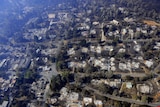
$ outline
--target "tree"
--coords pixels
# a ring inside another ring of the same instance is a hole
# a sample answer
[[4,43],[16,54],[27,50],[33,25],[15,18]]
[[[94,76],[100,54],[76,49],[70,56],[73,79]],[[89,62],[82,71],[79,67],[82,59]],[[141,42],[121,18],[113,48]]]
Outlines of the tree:
[[111,71],[106,71],[106,73],[105,74],[108,79],[112,77],[113,76],[113,72]]
[[62,78],[64,82],[65,80],[68,84],[69,80],[69,72],[68,71],[64,71],[63,73],[62,71]]
[[87,47],[87,43],[85,39],[84,39],[80,41],[80,46],[85,47]]
[[45,107],[50,107],[49,104],[45,103],[44,106]]
[[85,72],[89,73],[97,71],[96,67],[95,67],[91,65],[87,64],[85,68],[84,69]]
[[51,90],[55,92],[60,90],[65,84],[66,86],[66,82],[63,80],[61,75],[59,74],[56,76],[53,75],[51,79],[50,88]]
[[63,63],[65,62],[61,61],[58,61],[56,64],[58,70],[61,70],[63,67]]
[[111,90],[110,86],[107,85],[103,83],[99,84],[98,88],[101,92],[105,94],[109,93],[112,94],[111,91]]
[[114,89],[113,93],[112,94],[116,96],[117,94],[118,96],[119,91],[118,93],[118,89]]
[[134,79],[132,76],[128,75],[127,75],[121,79],[125,80],[123,81],[130,81]]
[[148,97],[146,95],[142,95],[141,97],[141,101],[145,103],[149,102],[148,101]]
[[57,90],[56,85],[57,87],[56,81],[56,77],[54,76],[52,76],[50,86],[50,88],[52,91],[56,91]]
[[119,101],[114,101],[114,107],[121,107],[121,105]]
[[38,73],[34,70],[32,69],[28,69],[30,70],[26,71],[25,75],[24,73],[24,78],[25,82],[30,83],[31,83],[36,80],[37,76],[38,78]]

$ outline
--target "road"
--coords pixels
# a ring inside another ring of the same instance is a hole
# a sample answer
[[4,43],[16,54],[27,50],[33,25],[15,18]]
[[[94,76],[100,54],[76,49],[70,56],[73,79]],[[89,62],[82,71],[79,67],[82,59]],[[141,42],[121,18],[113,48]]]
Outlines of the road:
[[47,99],[47,95],[49,91],[50,87],[48,82],[48,84],[46,86],[44,93],[43,101],[44,100],[46,103]]
[[113,74],[119,74],[123,77],[125,77],[129,75],[129,76],[136,77],[143,77],[147,75],[144,73],[125,73],[119,72],[121,73],[116,72],[116,73]]
[[101,93],[99,90],[93,89],[93,87],[91,87],[84,85],[84,89],[89,90],[90,90],[101,96],[103,96],[117,101],[128,102],[128,103],[142,105],[154,107],[160,105],[160,102],[154,103],[146,103],[136,100],[123,97],[116,96],[108,94]]
[[[58,72],[56,68],[56,63],[52,63],[49,67],[52,69],[49,71],[43,71],[42,74],[46,79],[47,77],[47,79],[49,82],[46,86],[44,92],[44,94],[43,99],[45,103],[47,100],[47,94],[49,93],[50,89],[50,83],[51,79],[53,75],[58,75]],[[62,41],[59,41],[61,42],[57,42],[59,43],[55,45],[57,45],[57,50],[56,54],[58,54],[59,50],[61,49],[61,45]]]

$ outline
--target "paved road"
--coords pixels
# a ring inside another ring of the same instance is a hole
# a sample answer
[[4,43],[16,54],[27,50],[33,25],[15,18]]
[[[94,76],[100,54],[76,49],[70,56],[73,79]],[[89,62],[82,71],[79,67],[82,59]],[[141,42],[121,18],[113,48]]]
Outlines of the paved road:
[[127,102],[133,104],[143,105],[150,106],[154,107],[160,105],[160,102],[156,103],[145,103],[140,101],[127,98],[123,97],[116,96],[108,94],[101,93],[100,91],[92,88],[93,87],[85,86],[84,89],[89,90],[90,90],[101,96],[102,96],[118,101]]
[[[47,72],[43,71],[42,75],[46,78],[48,78],[46,79],[50,82],[46,85],[44,92],[45,90],[44,94],[43,99],[46,103],[47,99],[47,94],[49,93],[50,87],[49,85],[52,77],[54,75],[58,75],[58,73],[56,67],[56,63],[55,63],[51,64],[50,68],[51,66],[51,71],[45,71]],[[57,45],[56,43],[57,47],[57,51],[56,54],[58,54],[58,53],[61,48],[61,40]]]
[[116,72],[116,73],[113,74],[119,74],[123,77],[126,77],[128,75],[134,77],[143,77],[147,75],[144,73],[123,73],[119,72],[121,73]]
[[43,99],[46,103],[47,99],[47,94],[49,91],[50,87],[49,86],[49,82],[46,86],[44,94],[44,98]]

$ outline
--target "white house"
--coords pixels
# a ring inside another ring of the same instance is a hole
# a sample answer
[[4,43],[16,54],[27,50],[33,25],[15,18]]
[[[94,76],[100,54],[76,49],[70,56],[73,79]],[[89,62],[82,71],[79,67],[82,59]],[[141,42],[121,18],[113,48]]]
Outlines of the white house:
[[92,103],[92,98],[88,97],[84,97],[83,100],[84,104],[87,105],[91,103]]

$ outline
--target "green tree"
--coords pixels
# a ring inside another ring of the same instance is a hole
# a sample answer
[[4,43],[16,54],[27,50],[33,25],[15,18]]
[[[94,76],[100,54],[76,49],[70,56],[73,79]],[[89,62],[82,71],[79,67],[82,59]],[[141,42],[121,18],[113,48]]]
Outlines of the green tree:
[[106,73],[105,74],[107,78],[111,78],[113,76],[113,72],[111,71],[106,71]]
[[68,83],[69,81],[69,71],[66,71],[62,72],[62,79]]
[[148,97],[146,95],[142,95],[141,97],[141,101],[145,103],[149,102],[148,101]]
[[109,87],[103,83],[101,83],[101,85],[100,83],[98,87],[101,92],[106,94],[107,93],[109,92]]

